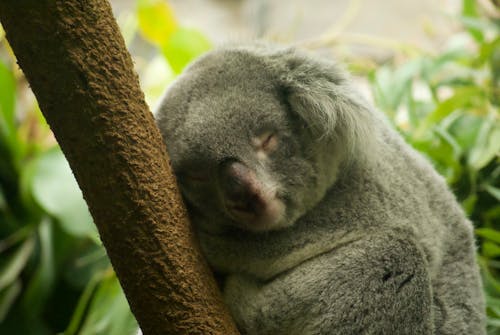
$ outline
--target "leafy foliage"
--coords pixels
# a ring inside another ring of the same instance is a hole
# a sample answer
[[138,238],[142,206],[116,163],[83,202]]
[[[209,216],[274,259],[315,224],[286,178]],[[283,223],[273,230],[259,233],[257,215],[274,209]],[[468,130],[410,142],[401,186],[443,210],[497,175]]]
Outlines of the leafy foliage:
[[149,41],[160,48],[165,58],[169,63],[175,73],[179,74],[182,70],[192,59],[211,48],[211,44],[203,34],[194,29],[181,27],[177,23],[174,17],[173,12],[168,3],[158,0],[138,0],[138,13],[139,25],[142,35]]
[[[16,68],[14,59],[7,51],[7,43],[0,31],[0,330],[0,334],[134,334],[137,326],[102,246],[79,189],[64,158],[27,87],[26,81]],[[451,38],[449,47],[439,54],[420,53],[399,63],[391,62],[363,71],[369,78],[374,100],[409,143],[426,155],[448,182],[475,225],[479,244],[478,257],[482,272],[487,299],[490,334],[500,334],[500,151],[500,125],[498,109],[500,102],[500,22],[482,16],[474,0],[464,0],[461,21],[464,30]],[[137,12],[118,17],[126,42],[130,45],[139,40],[158,50],[157,56],[145,62],[135,58],[148,103],[153,103],[167,84],[194,58],[212,46],[201,32],[180,25],[166,2],[155,0],[138,0]]]

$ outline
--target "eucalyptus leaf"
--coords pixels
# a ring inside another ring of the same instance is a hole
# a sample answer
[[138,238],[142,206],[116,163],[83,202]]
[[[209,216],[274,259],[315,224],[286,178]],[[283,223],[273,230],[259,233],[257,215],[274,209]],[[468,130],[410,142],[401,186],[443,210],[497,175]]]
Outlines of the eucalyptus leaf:
[[484,185],[485,190],[491,195],[499,201],[500,201],[500,188],[492,186],[493,185]]
[[500,246],[497,244],[489,241],[485,241],[482,245],[482,249],[483,253],[484,256],[492,258],[500,256]]
[[130,310],[129,306],[118,281],[114,273],[110,272],[101,282],[92,299],[84,322],[78,334],[83,335],[131,335],[136,333],[138,328],[137,323]]
[[[462,12],[463,18],[467,18],[471,19],[479,17],[478,16],[478,12],[477,7],[476,0],[463,0],[462,3]],[[466,29],[467,27],[469,32],[478,42],[483,42],[484,38],[483,32],[481,28],[471,27],[466,25]]]
[[4,192],[1,185],[0,186],[0,213],[6,210],[8,205],[5,197]]
[[71,318],[71,320],[68,327],[64,333],[64,335],[77,335],[79,329],[85,318],[89,305],[97,287],[99,282],[102,278],[102,273],[96,273],[88,282],[80,298]]
[[483,280],[484,289],[487,295],[497,294],[497,292],[500,292],[500,283],[497,278],[493,275],[489,268],[487,264],[487,259],[484,257],[480,256],[479,258],[478,256],[478,262],[480,267],[481,273]]
[[35,243],[33,236],[29,237],[12,252],[7,255],[3,254],[0,263],[0,291],[9,285],[10,285],[19,277],[20,273],[24,268],[34,249]]
[[36,315],[41,312],[46,301],[53,288],[56,274],[55,269],[53,249],[53,236],[52,223],[48,218],[44,218],[38,226],[39,258],[34,275],[30,279],[23,295],[22,304],[24,311],[28,312],[32,315]]
[[[16,131],[15,118],[15,104],[16,84],[14,76],[8,67],[0,60],[0,136],[0,154],[5,157],[5,152],[3,155],[1,151],[7,151],[11,155],[17,151]],[[0,165],[5,165],[5,163],[1,163]]]
[[0,134],[5,131],[14,132],[15,130],[15,113],[14,115],[15,107],[15,99],[16,85],[15,81],[14,76],[7,66],[0,60],[0,88],[1,86],[0,95]]
[[453,95],[439,104],[434,111],[430,113],[427,117],[423,119],[414,135],[417,138],[422,137],[432,126],[432,125],[441,121],[457,109],[462,109],[467,108],[484,93],[482,88],[474,86],[470,86],[456,89]]
[[137,0],[137,14],[139,29],[143,36],[152,43],[160,46],[164,44],[167,39],[178,29],[178,25],[171,7],[166,1],[160,0]]
[[18,279],[13,282],[7,287],[0,291],[0,324],[3,321],[14,303],[16,298],[18,297],[21,292],[22,288],[21,281]]
[[111,268],[111,265],[104,249],[103,245],[89,244],[83,248],[79,249],[79,253],[78,256],[66,261],[64,272],[64,277],[66,281],[74,287],[83,288],[96,274],[103,273]]
[[449,131],[456,141],[459,144],[463,151],[467,151],[471,149],[475,144],[476,139],[483,123],[488,121],[483,117],[470,113],[460,113],[459,117],[450,125]]
[[201,33],[195,29],[187,28],[179,28],[169,36],[165,43],[162,46],[162,52],[165,57],[176,74],[181,72],[185,66],[195,58],[212,48],[210,41]]
[[500,219],[500,204],[497,204],[497,205],[491,208],[484,213],[484,216],[486,220]]
[[476,0],[462,0],[462,15],[469,17],[478,17],[478,11],[476,5]]
[[496,229],[486,228],[479,228],[475,230],[476,235],[477,235],[484,238],[496,243],[500,244],[500,231],[494,230]]
[[487,321],[487,325],[489,326],[500,327],[500,318],[488,318]]
[[462,206],[467,215],[471,215],[472,213],[473,212],[478,200],[478,198],[477,194],[473,193],[475,194],[471,194],[464,199],[461,203]]
[[384,66],[378,69],[372,79],[372,83],[374,86],[374,95],[378,105],[381,108],[391,116],[395,116],[395,112],[403,101],[404,97],[411,94],[412,82],[414,77],[420,72],[423,67],[423,59],[418,58],[405,64],[400,68],[396,70],[391,70],[388,66]]
[[492,123],[495,121],[491,121],[489,122],[485,122],[481,128],[480,132],[474,147],[471,151],[469,158],[468,163],[474,169],[478,170],[484,167],[491,161],[496,157],[500,156],[500,124],[496,123]]
[[[494,307],[498,309],[498,312],[500,312],[500,298],[490,296],[486,296],[486,302],[489,308],[490,307]],[[500,314],[499,315],[500,317]]]
[[77,183],[65,158],[59,148],[55,148],[44,153],[33,162],[28,180],[34,198],[41,207],[56,218],[66,232],[75,236],[90,237],[97,240],[97,231]]

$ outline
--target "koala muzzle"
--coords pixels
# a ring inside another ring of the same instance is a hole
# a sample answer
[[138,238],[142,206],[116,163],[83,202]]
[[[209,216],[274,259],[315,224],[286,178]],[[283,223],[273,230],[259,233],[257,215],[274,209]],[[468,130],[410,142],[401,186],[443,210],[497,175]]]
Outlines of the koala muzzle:
[[219,180],[223,197],[223,201],[228,214],[238,221],[248,222],[260,216],[266,209],[266,201],[261,183],[254,172],[242,163],[235,161],[230,161],[222,164],[220,169]]

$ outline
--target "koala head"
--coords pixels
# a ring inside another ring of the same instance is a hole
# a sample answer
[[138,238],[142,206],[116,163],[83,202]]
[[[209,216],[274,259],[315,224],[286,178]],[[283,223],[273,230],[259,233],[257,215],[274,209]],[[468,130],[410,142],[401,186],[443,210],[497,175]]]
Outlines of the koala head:
[[167,146],[173,168],[194,223],[203,230],[216,231],[227,229],[242,229],[257,232],[280,229],[294,224],[297,219],[317,204],[339,177],[341,170],[345,170],[356,155],[357,148],[369,132],[370,112],[361,99],[351,89],[345,75],[332,63],[316,59],[291,49],[255,45],[251,46],[220,49],[207,54],[196,61],[169,87],[156,113],[157,121]]

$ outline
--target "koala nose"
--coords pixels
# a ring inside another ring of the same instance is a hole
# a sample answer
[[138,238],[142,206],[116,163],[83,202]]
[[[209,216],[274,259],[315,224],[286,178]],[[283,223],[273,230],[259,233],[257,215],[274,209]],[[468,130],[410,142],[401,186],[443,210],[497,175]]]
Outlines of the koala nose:
[[246,221],[259,216],[265,208],[265,202],[262,196],[262,187],[255,173],[245,165],[237,161],[230,161],[222,164],[220,171],[220,184],[224,200],[225,207],[228,212],[234,219]]

